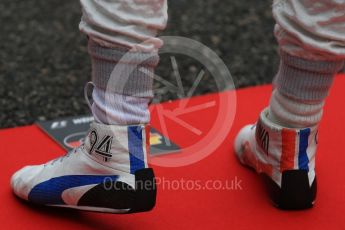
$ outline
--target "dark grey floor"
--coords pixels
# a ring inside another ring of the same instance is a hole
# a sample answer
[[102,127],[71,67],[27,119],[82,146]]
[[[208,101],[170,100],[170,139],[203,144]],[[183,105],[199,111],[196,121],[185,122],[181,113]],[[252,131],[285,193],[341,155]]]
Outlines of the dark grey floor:
[[[12,0],[0,0],[0,128],[29,124],[37,120],[43,120],[66,116],[84,114],[89,111],[82,95],[85,82],[90,78],[90,63],[86,49],[86,38],[77,30],[80,17],[80,8],[78,0],[32,0],[28,1]],[[161,34],[183,36],[200,41],[215,51],[223,60],[232,74],[236,87],[242,87],[270,82],[277,68],[276,44],[272,32],[274,23],[271,13],[271,1],[244,0],[211,0],[207,1],[193,0],[170,0],[169,5],[169,21],[168,28]],[[174,80],[167,70],[169,63],[163,61],[156,72],[167,79]],[[196,94],[213,91],[214,87],[205,80],[198,88]],[[186,76],[193,74],[196,70],[187,62],[183,62],[180,67],[185,72]],[[186,84],[187,89],[192,81],[185,77]],[[168,94],[162,100],[167,100],[173,97]]]

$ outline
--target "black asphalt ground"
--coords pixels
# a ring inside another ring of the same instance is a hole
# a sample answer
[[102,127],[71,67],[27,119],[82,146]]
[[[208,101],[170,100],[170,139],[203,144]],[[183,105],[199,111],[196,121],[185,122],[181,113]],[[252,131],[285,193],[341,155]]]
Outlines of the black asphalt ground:
[[[78,25],[81,14],[78,0],[32,0],[28,1],[12,0],[0,0],[0,128],[30,124],[38,120],[44,120],[73,115],[81,115],[89,112],[83,97],[83,87],[90,77],[90,62],[86,48],[86,38],[78,30]],[[169,25],[162,35],[184,36],[201,42],[209,47],[217,53],[225,63],[231,72],[236,88],[267,83],[271,81],[277,68],[277,48],[272,31],[274,23],[271,12],[271,0],[260,1],[254,0],[212,0],[208,1],[192,0],[170,0],[169,5]],[[198,68],[187,61],[179,64],[186,88],[190,87],[193,80],[185,76],[192,76],[198,72]],[[158,69],[157,73],[168,80],[174,81],[168,62],[162,61]],[[214,84],[210,84],[207,79],[199,84],[196,94],[206,93],[215,90]],[[161,100],[174,99],[173,95],[165,94]]]

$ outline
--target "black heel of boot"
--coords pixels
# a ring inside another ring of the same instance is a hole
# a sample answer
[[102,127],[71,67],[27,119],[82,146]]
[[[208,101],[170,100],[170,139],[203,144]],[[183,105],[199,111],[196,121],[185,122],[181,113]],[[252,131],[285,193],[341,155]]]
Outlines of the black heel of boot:
[[316,197],[317,187],[316,176],[311,186],[309,184],[308,172],[304,170],[290,170],[282,172],[282,180],[281,189],[270,177],[264,176],[265,183],[267,187],[270,198],[277,207],[284,210],[298,210],[307,209],[313,207],[314,201]]
[[[78,206],[95,207],[95,211],[101,211],[102,213],[102,208],[109,209],[108,212],[120,213],[126,213],[143,212],[152,210],[155,205],[156,199],[156,187],[154,174],[151,168],[139,170],[135,173],[135,189],[130,186],[124,182],[107,180],[91,189],[82,196],[78,202]],[[105,209],[104,212],[107,212]],[[100,208],[97,210],[96,208]]]

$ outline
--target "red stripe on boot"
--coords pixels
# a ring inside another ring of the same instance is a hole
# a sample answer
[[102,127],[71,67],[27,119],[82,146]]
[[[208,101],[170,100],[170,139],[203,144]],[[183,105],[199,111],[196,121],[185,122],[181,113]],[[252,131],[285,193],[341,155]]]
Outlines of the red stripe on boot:
[[282,172],[286,170],[290,170],[294,169],[295,154],[296,152],[295,147],[296,149],[296,132],[292,130],[284,129],[282,131],[282,152],[280,164],[280,171]]

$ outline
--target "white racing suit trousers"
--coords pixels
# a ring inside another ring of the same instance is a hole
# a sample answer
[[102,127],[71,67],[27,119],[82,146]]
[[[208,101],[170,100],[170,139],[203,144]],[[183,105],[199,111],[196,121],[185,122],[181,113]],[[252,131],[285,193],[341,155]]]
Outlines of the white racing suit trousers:
[[[273,5],[273,15],[276,21],[275,34],[281,49],[294,56],[314,60],[334,60],[345,59],[345,0],[274,0]],[[159,30],[163,30],[166,26],[167,20],[167,0],[80,0],[83,10],[83,14],[80,25],[80,30],[86,34],[93,40],[103,46],[113,46],[120,45],[129,47],[142,52],[150,52],[156,50],[162,46],[162,41],[156,37]]]

